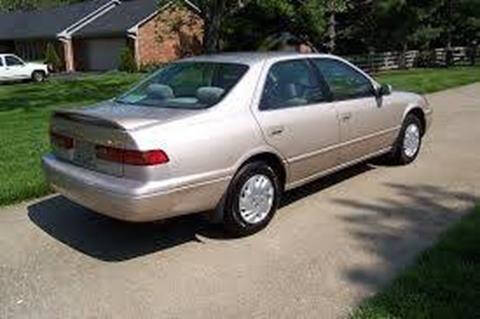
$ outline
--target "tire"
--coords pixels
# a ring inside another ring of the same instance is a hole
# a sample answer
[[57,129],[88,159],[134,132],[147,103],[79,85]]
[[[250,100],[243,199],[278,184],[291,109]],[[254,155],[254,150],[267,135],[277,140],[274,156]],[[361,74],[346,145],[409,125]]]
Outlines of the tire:
[[32,81],[36,82],[37,83],[44,82],[45,80],[45,73],[42,71],[34,71],[32,74]]
[[273,217],[278,207],[280,201],[282,188],[277,173],[270,166],[265,163],[260,161],[246,164],[240,169],[234,177],[228,189],[224,207],[224,212],[223,221],[225,229],[231,234],[238,237],[245,236],[255,233],[265,228]]
[[405,119],[393,149],[391,159],[394,164],[403,165],[407,165],[414,161],[417,157],[421,148],[422,144],[422,138],[423,134],[422,129],[422,125],[420,119],[416,116],[410,113]]

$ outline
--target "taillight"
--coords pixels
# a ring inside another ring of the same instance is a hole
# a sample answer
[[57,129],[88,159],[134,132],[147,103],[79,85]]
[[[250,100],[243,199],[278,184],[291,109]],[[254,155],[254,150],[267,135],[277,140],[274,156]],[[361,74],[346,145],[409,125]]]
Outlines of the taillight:
[[96,157],[103,160],[113,162],[121,163],[130,165],[145,166],[157,165],[166,163],[170,160],[167,155],[164,151],[160,150],[141,151],[133,150],[126,150],[118,148],[96,145]]
[[57,147],[65,149],[72,149],[74,143],[73,138],[59,134],[54,132],[50,132],[50,136],[51,144],[56,146]]

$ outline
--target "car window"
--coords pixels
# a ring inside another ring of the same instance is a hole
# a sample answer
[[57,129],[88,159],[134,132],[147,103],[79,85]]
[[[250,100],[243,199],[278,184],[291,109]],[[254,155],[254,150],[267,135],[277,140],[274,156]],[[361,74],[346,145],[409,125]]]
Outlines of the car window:
[[13,56],[7,56],[5,57],[6,65],[9,66],[23,65],[23,62],[17,58]]
[[0,67],[3,67],[3,59],[4,58],[0,57]]
[[182,71],[178,72],[173,72],[171,78],[167,80],[168,79],[163,78],[156,83],[164,83],[170,86],[178,96],[194,96],[197,88],[205,86],[211,86],[210,80],[211,80],[213,68],[209,67],[204,64],[188,64],[183,67]]
[[306,60],[292,60],[279,62],[273,65],[270,69],[267,76],[261,98],[260,109],[265,110],[305,105],[327,101],[327,94],[321,87],[310,66]]
[[373,96],[372,84],[370,80],[362,74],[347,64],[338,60],[325,58],[323,59],[314,59],[313,62],[320,71],[330,88],[334,100],[342,100],[359,98]]
[[128,92],[116,99],[118,103],[165,108],[175,108],[198,109],[210,107],[220,102],[239,81],[248,70],[247,65],[233,63],[201,62],[181,62],[170,64],[162,68],[146,80],[141,83]]

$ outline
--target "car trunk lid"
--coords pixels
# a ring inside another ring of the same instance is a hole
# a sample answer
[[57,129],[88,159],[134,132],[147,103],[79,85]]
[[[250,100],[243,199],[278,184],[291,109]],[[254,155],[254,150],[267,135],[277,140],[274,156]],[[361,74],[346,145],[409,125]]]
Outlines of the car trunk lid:
[[[151,107],[142,107],[120,104],[113,102],[106,102],[90,108],[71,110],[58,110],[54,112],[51,122],[52,145],[54,154],[58,157],[79,166],[111,175],[120,177],[124,175],[124,164],[104,160],[97,158],[97,147],[102,146],[119,149],[137,150],[137,144],[134,139],[134,131],[180,119],[198,113],[199,111],[171,109],[163,109]],[[68,149],[55,145],[55,140],[58,136],[72,139],[72,147]]]

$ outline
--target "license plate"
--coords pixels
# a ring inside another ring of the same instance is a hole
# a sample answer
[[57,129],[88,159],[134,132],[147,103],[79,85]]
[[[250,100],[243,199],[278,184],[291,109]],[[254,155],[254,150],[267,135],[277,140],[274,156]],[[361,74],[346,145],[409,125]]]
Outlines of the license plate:
[[95,167],[95,145],[89,142],[81,140],[75,140],[74,145],[74,152],[73,161],[77,164],[81,166],[88,167]]

